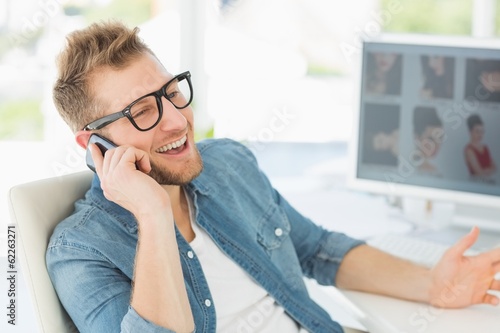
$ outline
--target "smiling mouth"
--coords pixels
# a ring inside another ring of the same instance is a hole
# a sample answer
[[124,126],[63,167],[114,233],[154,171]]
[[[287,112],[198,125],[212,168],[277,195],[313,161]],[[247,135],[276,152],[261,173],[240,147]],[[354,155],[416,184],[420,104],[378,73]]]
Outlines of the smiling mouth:
[[185,136],[178,140],[161,147],[156,150],[157,153],[163,153],[168,152],[174,150],[178,150],[178,148],[183,147],[187,140],[187,135],[185,135]]

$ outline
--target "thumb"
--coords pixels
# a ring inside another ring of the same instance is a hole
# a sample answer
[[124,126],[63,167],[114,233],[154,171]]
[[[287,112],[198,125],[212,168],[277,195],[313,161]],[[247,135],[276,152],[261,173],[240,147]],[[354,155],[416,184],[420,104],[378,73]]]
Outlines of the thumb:
[[475,243],[478,238],[479,234],[479,230],[477,227],[473,227],[470,232],[466,235],[464,236],[452,246],[449,250],[450,254],[454,255],[459,256],[463,255],[465,251],[466,251]]

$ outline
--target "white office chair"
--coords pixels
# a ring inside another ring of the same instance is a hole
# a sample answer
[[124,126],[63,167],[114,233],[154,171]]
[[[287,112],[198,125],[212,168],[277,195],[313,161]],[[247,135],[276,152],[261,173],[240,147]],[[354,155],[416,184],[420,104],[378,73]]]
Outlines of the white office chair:
[[17,234],[17,254],[20,259],[21,267],[33,305],[40,333],[73,333],[78,331],[59,301],[50,279],[46,268],[45,255],[49,239],[56,225],[71,213],[74,208],[74,203],[77,199],[82,198],[90,186],[93,173],[88,171],[42,180],[15,186],[9,191],[9,205],[12,222],[16,224]]

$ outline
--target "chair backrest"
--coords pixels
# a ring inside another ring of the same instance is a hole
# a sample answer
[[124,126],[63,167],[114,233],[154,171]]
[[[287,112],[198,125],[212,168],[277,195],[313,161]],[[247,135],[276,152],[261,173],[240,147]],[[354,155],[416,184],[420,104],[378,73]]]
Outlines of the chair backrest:
[[16,186],[10,189],[9,196],[9,205],[12,222],[16,224],[16,234],[22,273],[25,277],[26,285],[33,303],[35,315],[41,333],[63,333],[78,332],[73,323],[59,301],[50,279],[46,268],[45,255],[49,239],[56,225],[71,213],[74,208],[74,202],[83,196],[90,186],[93,173],[90,170],[72,174],[33,182]]

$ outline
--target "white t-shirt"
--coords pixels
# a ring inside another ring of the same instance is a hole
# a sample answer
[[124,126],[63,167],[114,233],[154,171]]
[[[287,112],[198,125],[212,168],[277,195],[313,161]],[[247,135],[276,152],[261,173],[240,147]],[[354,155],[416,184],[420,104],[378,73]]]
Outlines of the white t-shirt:
[[[301,333],[306,331],[300,329],[298,324],[287,314],[281,306],[276,303],[272,297],[259,285],[238,265],[221,250],[216,245],[208,234],[195,223],[191,222],[196,237],[190,244],[197,256],[201,264],[212,295],[214,306],[216,306],[217,326],[217,333],[250,333],[254,332],[265,333],[281,332],[286,333]],[[191,205],[188,198],[191,216]]]

